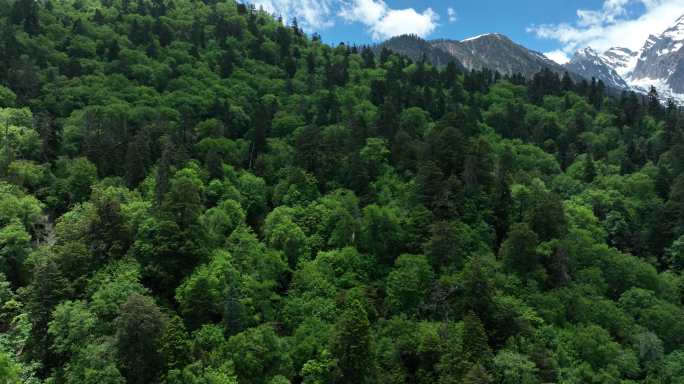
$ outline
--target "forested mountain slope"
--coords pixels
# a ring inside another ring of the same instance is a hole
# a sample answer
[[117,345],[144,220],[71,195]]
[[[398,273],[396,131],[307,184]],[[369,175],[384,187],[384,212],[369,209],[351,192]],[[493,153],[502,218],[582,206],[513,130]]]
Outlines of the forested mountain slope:
[[600,83],[577,83],[546,70],[530,78],[502,78],[488,71],[463,73],[453,64],[440,69],[393,54],[345,46],[332,47],[247,6],[228,1],[154,0],[0,0],[0,272],[0,381],[11,383],[119,384],[124,383],[254,383],[681,383],[684,379],[684,319],[681,272],[684,267],[684,135],[681,114],[671,102],[664,109],[654,92],[645,104],[634,94],[606,98]]

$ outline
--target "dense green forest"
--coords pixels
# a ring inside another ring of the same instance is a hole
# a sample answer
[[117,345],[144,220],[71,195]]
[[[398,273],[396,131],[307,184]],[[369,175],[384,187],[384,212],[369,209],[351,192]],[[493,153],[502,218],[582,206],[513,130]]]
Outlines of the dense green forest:
[[579,82],[547,71],[530,78],[504,78],[489,71],[463,73],[455,63],[440,69],[384,50],[376,55],[370,48],[327,44],[252,7],[225,0],[0,0],[0,383],[139,384],[432,383],[684,383],[684,117],[672,102],[662,103],[657,94],[608,96],[601,82]]

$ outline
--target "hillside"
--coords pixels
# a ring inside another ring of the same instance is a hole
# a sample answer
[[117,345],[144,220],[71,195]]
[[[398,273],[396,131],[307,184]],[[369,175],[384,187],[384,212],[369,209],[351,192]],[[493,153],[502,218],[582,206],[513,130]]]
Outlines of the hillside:
[[[388,50],[329,45],[252,7],[225,0],[0,0],[0,383],[130,384],[621,383],[684,383],[684,311],[682,307],[684,258],[684,117],[672,102],[663,107],[655,91],[644,101],[632,92],[609,97],[601,82],[579,81],[531,61],[510,62],[511,74],[469,68],[467,59],[436,66],[421,57],[435,53],[424,45],[409,58]],[[483,50],[494,61],[501,44],[524,54],[507,42],[482,40]]]

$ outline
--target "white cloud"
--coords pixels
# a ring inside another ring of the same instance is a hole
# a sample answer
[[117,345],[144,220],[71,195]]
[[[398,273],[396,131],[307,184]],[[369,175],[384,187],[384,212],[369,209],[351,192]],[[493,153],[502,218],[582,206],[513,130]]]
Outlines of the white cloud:
[[[313,32],[328,28],[335,24],[335,15],[347,22],[357,22],[363,24],[368,30],[374,40],[380,40],[403,34],[414,34],[423,37],[433,32],[438,25],[439,15],[429,8],[421,12],[417,11],[413,8],[393,9],[383,0],[252,0],[252,4],[270,13],[281,17],[288,23],[297,18],[299,24],[306,32]],[[457,18],[456,11],[449,6],[448,11],[449,22],[454,22]]]
[[[620,46],[635,50],[640,49],[650,34],[659,34],[672,25],[678,17],[684,14],[684,0],[604,0],[602,8],[598,10],[589,10],[581,9],[577,11],[577,22],[571,23],[536,25],[528,28],[528,32],[534,32],[538,37],[560,41],[562,45],[562,53],[571,54],[578,49],[590,46],[595,49],[602,51],[614,46]],[[628,7],[634,5],[642,5],[644,13],[637,17],[632,17],[628,11]]]
[[447,13],[449,22],[456,22],[458,18],[458,16],[454,8],[450,7],[447,8]]
[[570,61],[570,59],[566,53],[561,50],[554,50],[554,51],[543,53],[545,54],[543,55],[559,64],[564,64]]
[[342,18],[348,22],[359,22],[365,25],[374,40],[380,40],[403,34],[414,34],[423,37],[431,33],[438,25],[439,15],[430,8],[425,9],[422,13],[412,8],[400,9],[392,9],[382,0],[353,0],[343,4],[338,14]]
[[262,8],[269,13],[280,16],[288,23],[297,18],[298,23],[306,32],[313,32],[333,26],[334,22],[332,18],[333,12],[334,0],[255,0],[250,2],[258,8]]

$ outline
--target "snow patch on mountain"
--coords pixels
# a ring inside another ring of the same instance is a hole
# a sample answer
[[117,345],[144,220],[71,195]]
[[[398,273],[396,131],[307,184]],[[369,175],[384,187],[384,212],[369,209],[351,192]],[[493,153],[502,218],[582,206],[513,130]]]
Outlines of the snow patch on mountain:
[[606,64],[615,70],[621,77],[626,78],[636,66],[639,57],[639,53],[623,47],[613,47],[602,53],[602,56]]
[[647,94],[652,86],[656,89],[661,100],[673,99],[677,104],[684,105],[684,93],[680,93],[674,92],[664,79],[641,78],[630,81],[629,86],[635,91],[643,94]]
[[487,34],[483,34],[475,36],[461,40],[461,42],[464,42],[477,40],[484,37],[493,36],[498,36],[498,34],[494,33],[485,33]]

